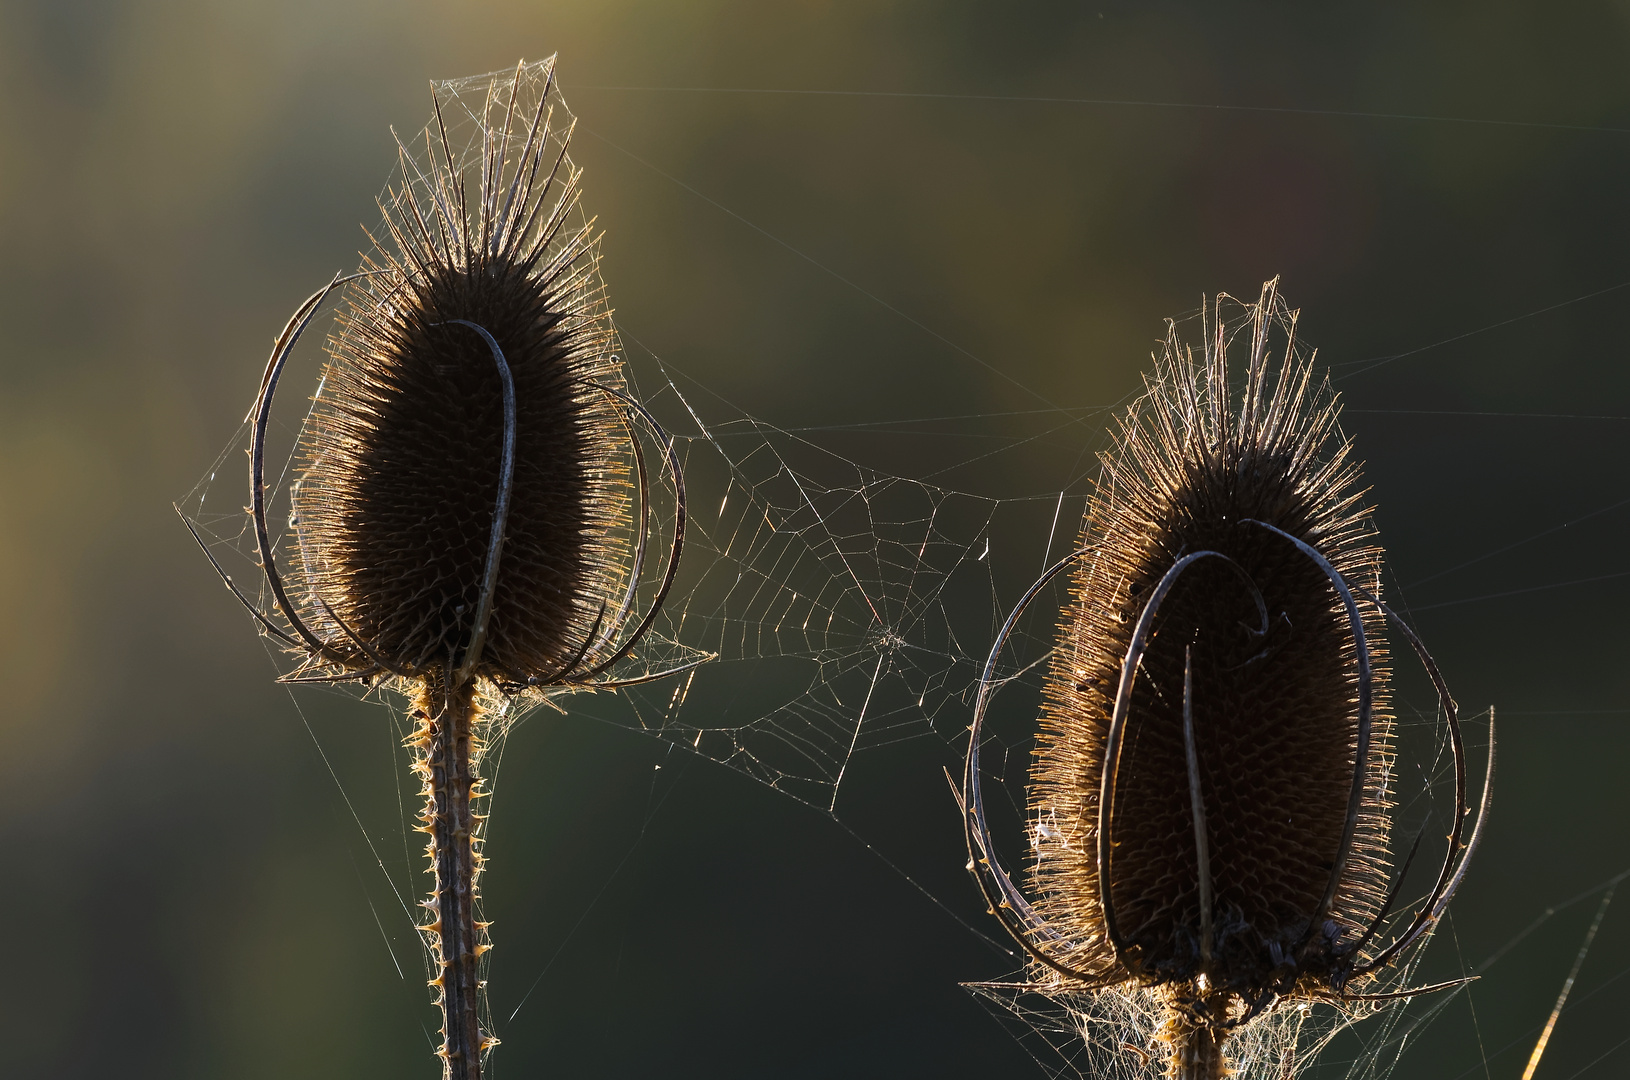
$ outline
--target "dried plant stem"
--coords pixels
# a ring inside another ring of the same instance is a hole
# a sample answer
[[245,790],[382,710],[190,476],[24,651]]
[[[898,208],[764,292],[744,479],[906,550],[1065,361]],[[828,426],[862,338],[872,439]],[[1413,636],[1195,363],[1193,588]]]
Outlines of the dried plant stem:
[[[1222,1080],[1230,1074],[1223,1048],[1226,1032],[1196,1018],[1183,1009],[1169,1008],[1158,1038],[1170,1047],[1166,1076],[1171,1080]],[[1225,995],[1217,995],[1216,1006],[1225,1005]]]
[[475,768],[481,744],[474,732],[481,715],[472,680],[449,689],[445,675],[437,673],[421,681],[414,700],[415,731],[409,742],[426,801],[418,827],[429,836],[427,851],[435,874],[433,897],[424,903],[432,917],[424,929],[437,964],[437,974],[430,984],[440,988],[439,1002],[443,1015],[443,1044],[438,1053],[444,1060],[444,1080],[480,1080],[482,1051],[497,1042],[481,1030],[478,1018],[480,988],[479,957],[492,947],[485,940],[486,923],[476,922],[477,880],[484,860],[479,852],[481,817],[473,812],[472,799],[481,797]]

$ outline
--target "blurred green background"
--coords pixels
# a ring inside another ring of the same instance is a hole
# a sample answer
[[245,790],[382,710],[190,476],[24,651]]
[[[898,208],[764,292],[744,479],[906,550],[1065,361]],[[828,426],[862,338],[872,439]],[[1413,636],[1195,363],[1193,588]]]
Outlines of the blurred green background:
[[[1422,1035],[1398,1077],[1517,1076],[1589,919],[1594,897],[1515,939],[1537,915],[1630,866],[1624,532],[1630,521],[1630,382],[1623,314],[1630,286],[1630,5],[1270,5],[903,3],[227,3],[3,0],[0,9],[0,752],[1,920],[0,1019],[9,1075],[68,1077],[431,1077],[433,1014],[412,955],[399,976],[375,919],[392,920],[341,787],[385,833],[396,756],[378,707],[277,689],[265,651],[171,513],[242,419],[269,341],[296,302],[355,257],[394,157],[389,128],[416,132],[428,113],[427,79],[475,74],[558,52],[590,209],[607,229],[604,272],[624,328],[709,389],[781,427],[980,413],[1001,446],[1056,426],[1056,416],[994,414],[1117,402],[1134,392],[1163,320],[1221,289],[1248,297],[1275,273],[1344,394],[1397,576],[1463,705],[1501,707],[1503,756],[1491,835],[1437,944],[1457,971],[1516,946]],[[493,1076],[1039,1076],[1044,1074],[956,981],[1004,976],[1012,967],[830,820],[725,769],[619,729],[547,713],[525,723],[507,748],[486,898],[497,925],[492,995],[502,1019]],[[871,787],[854,820],[887,820],[900,859],[945,906],[985,929],[936,765]],[[1630,910],[1610,911],[1539,1076],[1620,1076],[1630,971]],[[1003,497],[1060,489],[1101,439],[1101,422],[1000,454],[958,481]],[[841,447],[887,473],[926,474],[939,453],[902,438]]]

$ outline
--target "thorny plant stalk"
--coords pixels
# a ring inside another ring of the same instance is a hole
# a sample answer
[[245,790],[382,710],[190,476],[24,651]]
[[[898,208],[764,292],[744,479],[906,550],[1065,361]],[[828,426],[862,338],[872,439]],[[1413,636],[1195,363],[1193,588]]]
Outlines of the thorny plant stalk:
[[432,899],[425,904],[433,919],[419,928],[430,936],[439,958],[440,972],[432,984],[440,989],[445,1032],[442,1052],[452,1076],[461,1075],[454,1063],[475,1063],[464,1074],[478,1075],[480,1055],[497,1041],[482,1031],[478,1019],[481,984],[478,960],[492,946],[486,938],[487,924],[475,918],[479,876],[484,860],[478,849],[482,817],[473,812],[473,800],[479,797],[476,768],[481,746],[475,731],[480,714],[472,682],[451,688],[445,680],[427,679],[420,687],[411,711],[416,726],[408,745],[416,752],[413,767],[422,781],[426,802],[417,829],[429,835],[429,851],[435,878]]

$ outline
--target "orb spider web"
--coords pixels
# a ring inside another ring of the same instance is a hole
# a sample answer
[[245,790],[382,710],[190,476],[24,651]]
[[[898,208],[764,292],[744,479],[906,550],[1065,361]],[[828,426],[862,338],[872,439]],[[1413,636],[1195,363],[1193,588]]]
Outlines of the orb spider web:
[[[985,651],[1020,587],[1003,569],[1017,549],[1037,547],[1035,522],[1053,521],[1045,554],[1056,553],[1082,499],[1070,489],[1015,499],[977,495],[876,470],[712,398],[677,369],[650,353],[630,364],[630,391],[659,418],[689,485],[689,534],[677,580],[638,655],[628,657],[616,674],[623,679],[684,666],[671,680],[591,696],[560,688],[516,700],[500,720],[500,736],[537,705],[626,726],[711,759],[831,815],[856,758],[880,747],[916,739],[931,759],[953,751],[963,734]],[[1144,1076],[1130,1041],[1088,1032],[1141,1030],[1147,1009],[1132,996],[1039,1004],[981,984],[972,992],[1046,1041],[1045,1031],[1067,1034],[1079,1075]],[[249,439],[246,425],[180,507],[212,554],[239,580],[256,573],[253,536],[236,501],[231,453]],[[1298,1010],[1263,1028],[1255,1075],[1274,1075],[1272,1062],[1306,1062],[1350,1028],[1356,1017],[1329,1014],[1321,1020]],[[1396,1062],[1404,1006],[1377,1007],[1388,1017],[1354,1029],[1393,1049],[1349,1075],[1386,1076]],[[459,100],[475,102],[489,84],[486,76],[438,85]],[[291,476],[286,466],[271,497],[272,522],[286,520]],[[449,115],[450,127],[474,130],[482,123],[475,105]],[[1011,763],[1025,759],[1024,737],[995,736]],[[272,420],[287,445],[292,443],[302,419],[291,414]],[[1066,415],[1058,426],[1087,440],[1080,414]],[[274,529],[278,551],[290,556],[296,536]],[[1045,653],[1047,634],[1030,634],[1031,656]],[[1428,767],[1422,789],[1443,779],[1442,769]],[[656,582],[641,580],[642,597],[650,597]]]
[[[675,678],[590,695],[559,686],[508,702],[494,730],[495,755],[512,727],[538,706],[627,727],[734,769],[833,818],[852,763],[874,749],[912,741],[924,763],[954,763],[959,754],[990,646],[1024,582],[997,568],[1024,551],[1029,566],[1040,530],[1049,529],[1048,554],[1062,545],[1084,497],[1057,491],[1019,500],[986,497],[874,470],[749,414],[708,417],[730,407],[652,354],[630,369],[630,390],[657,416],[683,471],[689,499],[685,558],[644,646],[616,674],[686,666]],[[1038,1062],[1054,1076],[1158,1076],[1158,1054],[1145,1065],[1156,1011],[1146,992],[1132,989],[1045,998],[1011,985],[973,982],[969,992],[1013,1029]],[[1240,1035],[1240,1076],[1283,1076],[1287,1062],[1311,1062],[1351,1030],[1363,1043],[1348,1076],[1389,1076],[1410,1011],[1402,1001],[1340,1009],[1323,1005],[1282,1009]],[[253,525],[220,492],[236,490],[227,470],[236,442],[183,504],[187,521],[221,563],[254,573]],[[991,780],[1013,814],[1022,814],[1030,712],[1003,704],[1011,723],[987,737],[999,761]],[[1036,604],[1037,617],[1013,630],[1014,666],[999,677],[1009,687],[1036,681],[1053,641],[1047,603]],[[1422,771],[1418,799],[1448,780],[1447,737],[1435,719],[1418,721],[1440,755]],[[301,416],[284,421],[284,438],[292,446]],[[286,529],[276,540],[286,551],[298,538]],[[954,830],[955,808],[947,798],[945,821]],[[288,469],[279,492],[287,508]]]

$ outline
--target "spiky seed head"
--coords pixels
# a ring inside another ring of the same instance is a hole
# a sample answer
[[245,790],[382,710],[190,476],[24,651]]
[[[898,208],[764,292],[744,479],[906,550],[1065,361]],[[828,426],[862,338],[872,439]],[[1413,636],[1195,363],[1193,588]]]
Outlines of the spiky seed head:
[[[1347,580],[1378,596],[1382,555],[1355,463],[1338,426],[1338,403],[1295,345],[1295,319],[1270,283],[1244,320],[1228,324],[1220,297],[1198,359],[1172,326],[1143,398],[1125,415],[1085,515],[1070,601],[1061,614],[1034,763],[1030,814],[1049,827],[1037,830],[1033,876],[1041,915],[1076,945],[1070,964],[1105,981],[1191,982],[1204,974],[1204,993],[1283,991],[1286,972],[1315,975],[1378,913],[1387,882],[1389,813],[1384,782],[1392,751],[1381,618],[1372,603],[1361,604],[1373,667],[1374,725],[1356,830],[1332,905],[1309,934],[1342,848],[1359,740],[1355,646],[1344,605],[1321,568],[1279,535],[1243,521],[1263,521],[1311,545]],[[1239,574],[1214,557],[1192,564],[1158,606],[1127,714],[1110,824],[1113,843],[1107,884],[1098,877],[1099,800],[1112,712],[1135,625],[1156,582],[1184,555],[1209,549],[1233,559],[1260,591],[1270,619],[1265,637],[1255,599]],[[1185,664],[1192,673],[1192,722],[1213,887],[1211,960],[1203,959],[1197,849],[1183,716]],[[1102,900],[1106,887],[1124,949],[1118,954],[1106,932]],[[1227,353],[1248,340],[1251,357],[1233,383]],[[1292,966],[1292,954],[1311,936],[1312,955]]]
[[[383,231],[362,263],[372,274],[349,286],[311,422],[306,427],[295,507],[307,616],[336,642],[348,643],[328,611],[389,665],[408,673],[463,662],[481,592],[500,482],[504,413],[499,371],[488,343],[466,323],[483,327],[498,344],[514,380],[516,430],[512,498],[486,641],[476,672],[503,685],[558,675],[615,614],[626,579],[633,494],[627,462],[628,434],[608,388],[623,382],[598,263],[598,236],[578,211],[579,172],[565,155],[571,129],[554,94],[552,59],[481,86],[438,84],[435,115],[419,152],[401,147],[401,175],[382,198]],[[460,121],[474,133],[462,138],[449,132]]]

